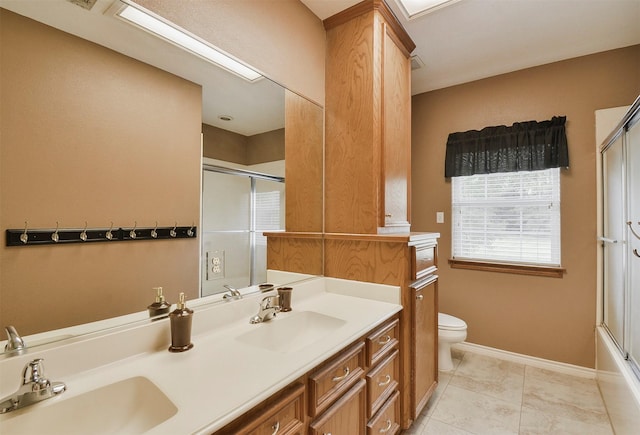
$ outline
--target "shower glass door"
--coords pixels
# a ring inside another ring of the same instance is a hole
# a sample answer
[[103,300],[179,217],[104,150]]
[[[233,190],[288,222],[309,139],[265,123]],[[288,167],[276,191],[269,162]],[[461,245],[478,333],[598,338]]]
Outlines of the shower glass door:
[[636,372],[640,375],[640,236],[640,199],[640,113],[630,123],[630,127],[625,137],[625,143],[627,152],[626,159],[628,217],[631,227],[627,227],[629,246],[627,251],[628,261],[628,285],[629,291],[628,312],[629,324],[628,343],[629,358]]
[[623,137],[622,135],[604,151],[602,156],[603,172],[603,241],[603,255],[604,323],[620,349],[623,349],[625,315],[624,310],[625,285],[624,214],[624,178]]

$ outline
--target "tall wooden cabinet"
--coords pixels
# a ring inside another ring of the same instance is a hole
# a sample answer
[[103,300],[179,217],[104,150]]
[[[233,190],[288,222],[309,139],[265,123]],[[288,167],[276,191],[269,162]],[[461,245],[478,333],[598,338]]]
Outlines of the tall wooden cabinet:
[[367,234],[409,232],[410,223],[410,140],[411,134],[410,53],[416,46],[382,0],[367,0],[324,21],[327,32],[325,129],[325,231],[331,233]]

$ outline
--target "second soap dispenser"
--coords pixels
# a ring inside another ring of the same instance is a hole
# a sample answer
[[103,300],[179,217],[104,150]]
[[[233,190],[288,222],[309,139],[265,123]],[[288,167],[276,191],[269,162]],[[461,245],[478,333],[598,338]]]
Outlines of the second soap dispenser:
[[191,341],[191,331],[193,311],[186,307],[184,292],[179,294],[179,302],[176,309],[169,314],[171,333],[171,345],[168,350],[171,352],[184,352],[194,347],[193,343]]

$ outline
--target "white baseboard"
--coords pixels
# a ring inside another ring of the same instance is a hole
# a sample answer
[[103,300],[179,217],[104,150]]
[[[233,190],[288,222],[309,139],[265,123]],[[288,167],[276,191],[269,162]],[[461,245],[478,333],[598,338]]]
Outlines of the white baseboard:
[[585,378],[596,379],[596,370],[588,368],[526,355],[498,349],[471,343],[464,342],[452,345],[452,348],[465,352],[469,352],[479,354],[513,362],[519,363],[542,369],[558,372],[569,375],[577,376]]

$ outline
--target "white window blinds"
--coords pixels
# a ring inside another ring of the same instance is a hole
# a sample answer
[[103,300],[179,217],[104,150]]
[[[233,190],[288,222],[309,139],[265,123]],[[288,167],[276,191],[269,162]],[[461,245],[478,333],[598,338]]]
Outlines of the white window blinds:
[[553,168],[539,171],[484,174],[452,178],[453,250],[453,257],[457,259],[466,259],[560,266],[560,195],[559,168]]

